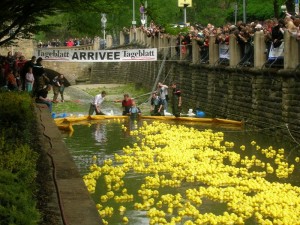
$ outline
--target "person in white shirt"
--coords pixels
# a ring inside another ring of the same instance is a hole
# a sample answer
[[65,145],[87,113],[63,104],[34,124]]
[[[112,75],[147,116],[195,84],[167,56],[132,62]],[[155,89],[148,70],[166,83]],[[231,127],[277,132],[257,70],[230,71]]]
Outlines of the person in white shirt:
[[96,112],[96,115],[106,115],[101,111],[100,106],[105,99],[106,93],[105,91],[102,91],[101,94],[96,95],[90,105],[89,114],[89,115],[93,115],[94,112]]
[[25,76],[26,83],[25,87],[26,91],[31,93],[32,91],[34,80],[34,76],[32,71],[32,67],[30,67],[29,66],[28,71]]
[[160,81],[158,84],[158,94],[162,102],[164,108],[164,112],[165,114],[168,110],[168,86],[163,84]]

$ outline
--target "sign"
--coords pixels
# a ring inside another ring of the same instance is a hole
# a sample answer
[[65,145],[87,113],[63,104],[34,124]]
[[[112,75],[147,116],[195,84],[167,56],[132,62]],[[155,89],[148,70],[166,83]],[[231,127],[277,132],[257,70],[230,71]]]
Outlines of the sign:
[[276,48],[275,49],[272,42],[272,44],[270,49],[268,58],[269,60],[273,60],[279,58],[283,58],[284,56],[284,42],[282,42],[280,46]]
[[219,58],[222,59],[230,59],[229,52],[229,45],[223,44],[219,44]]
[[46,61],[53,61],[76,62],[121,62],[144,61],[157,61],[157,48],[145,49],[133,49],[111,50],[77,50],[67,49],[49,48],[45,49],[44,47],[40,49],[36,49],[34,54],[37,58],[42,57]]
[[192,0],[178,0],[178,7],[184,7],[186,4],[186,7],[192,7]]
[[102,18],[101,17],[102,26],[105,27],[106,27],[107,17],[106,19],[106,14],[101,14]]

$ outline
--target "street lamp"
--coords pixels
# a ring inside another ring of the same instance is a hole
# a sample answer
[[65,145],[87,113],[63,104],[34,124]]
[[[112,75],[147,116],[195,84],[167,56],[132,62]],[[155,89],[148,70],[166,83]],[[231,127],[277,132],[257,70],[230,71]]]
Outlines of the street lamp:
[[133,0],[133,15],[132,22],[133,36],[134,34],[133,38],[134,42],[136,40],[136,36],[135,29],[136,25],[135,14],[135,0]]
[[106,14],[102,13],[101,16],[102,16],[101,20],[103,31],[104,36],[103,39],[105,40],[106,39],[105,34],[106,23],[107,21]]
[[188,7],[192,7],[192,0],[178,0],[178,7],[183,7],[184,11],[184,26],[186,26],[187,22],[186,8]]
[[246,0],[243,0],[243,22],[246,23]]
[[186,26],[187,22],[186,8],[190,5],[188,4],[184,4],[184,26]]
[[132,22],[133,28],[134,28],[136,24],[135,15],[135,0],[133,0],[133,15]]

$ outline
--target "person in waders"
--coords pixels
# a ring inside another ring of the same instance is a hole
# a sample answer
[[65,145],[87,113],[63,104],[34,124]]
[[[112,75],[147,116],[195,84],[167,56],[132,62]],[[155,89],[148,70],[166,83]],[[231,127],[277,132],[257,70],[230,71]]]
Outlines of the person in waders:
[[175,117],[180,117],[180,115],[182,107],[182,102],[181,91],[178,86],[176,82],[173,82],[171,86],[172,88],[172,112]]
[[141,111],[139,107],[136,106],[136,102],[134,101],[132,101],[132,105],[129,110],[129,114],[130,118],[134,120],[134,119],[138,119],[141,115]]

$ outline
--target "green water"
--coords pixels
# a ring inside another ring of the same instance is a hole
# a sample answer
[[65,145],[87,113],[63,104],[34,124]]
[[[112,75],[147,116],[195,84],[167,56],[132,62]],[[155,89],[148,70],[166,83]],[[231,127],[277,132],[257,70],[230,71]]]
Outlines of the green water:
[[[71,137],[67,133],[63,133],[65,143],[66,143],[81,174],[83,175],[89,172],[89,167],[93,162],[92,157],[97,156],[96,164],[102,165],[105,159],[114,159],[114,153],[122,154],[122,148],[128,145],[132,146],[136,139],[129,135],[130,130],[136,129],[143,122],[141,121],[136,125],[127,121],[124,123],[128,128],[126,132],[122,130],[122,123],[115,120],[107,120],[105,121],[99,121],[99,123],[90,125],[74,125],[74,132]],[[276,149],[285,148],[285,157],[288,162],[295,164],[294,158],[300,156],[300,147],[291,139],[281,140],[268,136],[268,130],[250,131],[247,128],[243,129],[239,129],[212,127],[209,125],[202,126],[185,122],[185,126],[191,126],[201,130],[208,129],[208,128],[224,132],[224,141],[234,141],[235,146],[245,145],[247,150],[239,153],[250,157],[255,154],[258,159],[263,156],[250,144],[254,139],[263,149],[272,146]],[[126,215],[130,220],[129,224],[134,225],[149,224],[149,220],[146,215],[146,211],[140,211],[130,208],[130,203],[121,204],[126,207]],[[226,204],[213,201],[205,198],[201,207],[201,213],[210,212],[216,214],[222,214],[226,209]],[[125,178],[127,191],[139,189],[146,175],[142,174],[128,173]],[[276,181],[284,183],[290,183],[293,185],[300,186],[300,171],[299,166],[295,166],[294,172],[287,179],[279,179],[274,174],[268,175],[267,180],[272,181]],[[100,196],[105,193],[105,186],[103,178],[100,178],[97,183],[97,190],[92,196],[96,204],[100,202]],[[118,215],[118,204],[110,203],[115,209],[114,217],[107,219],[110,224],[122,224],[120,215]],[[170,187],[158,190],[163,193],[171,193],[175,191]],[[184,194],[185,187],[176,188],[176,192],[180,192],[182,188],[182,194]],[[249,219],[245,224],[256,224],[253,219]],[[175,123],[168,120],[168,123]],[[152,122],[148,120],[149,124]]]

